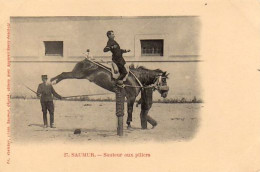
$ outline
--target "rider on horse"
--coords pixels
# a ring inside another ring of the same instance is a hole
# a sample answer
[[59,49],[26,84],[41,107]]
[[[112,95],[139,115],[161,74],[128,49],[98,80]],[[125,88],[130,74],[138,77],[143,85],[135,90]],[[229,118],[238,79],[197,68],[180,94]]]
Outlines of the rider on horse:
[[116,80],[118,85],[123,85],[123,80],[127,74],[128,73],[125,67],[126,62],[125,61],[122,54],[125,53],[130,52],[130,50],[120,49],[120,47],[118,43],[114,40],[115,36],[113,31],[112,30],[107,32],[108,41],[106,46],[103,51],[106,52],[111,51],[112,53],[112,61],[117,65],[120,75]]

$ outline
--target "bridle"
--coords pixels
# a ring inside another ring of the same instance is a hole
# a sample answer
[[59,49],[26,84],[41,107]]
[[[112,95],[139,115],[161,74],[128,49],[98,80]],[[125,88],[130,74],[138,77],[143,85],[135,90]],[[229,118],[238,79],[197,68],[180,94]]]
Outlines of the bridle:
[[159,74],[155,79],[155,80],[154,84],[152,84],[155,90],[162,91],[169,91],[169,87],[167,85],[166,81],[167,77],[162,75],[163,74]]
[[160,92],[165,92],[169,91],[169,87],[168,87],[166,82],[165,82],[167,78],[168,77],[161,75],[163,74],[158,74],[160,75],[157,75],[154,81],[154,83],[146,86],[134,86],[125,84],[125,87],[139,88],[144,89],[152,88],[155,91],[156,90]]

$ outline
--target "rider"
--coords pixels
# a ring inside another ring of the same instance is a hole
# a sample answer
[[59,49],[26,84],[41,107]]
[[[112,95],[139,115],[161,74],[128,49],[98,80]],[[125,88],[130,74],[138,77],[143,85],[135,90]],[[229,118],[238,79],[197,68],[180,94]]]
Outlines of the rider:
[[103,51],[106,52],[111,51],[112,53],[112,61],[117,65],[120,75],[116,80],[118,85],[123,85],[123,80],[126,75],[127,75],[127,71],[125,67],[126,62],[125,61],[122,54],[125,53],[130,52],[130,50],[120,49],[120,47],[118,43],[114,40],[115,36],[113,31],[111,30],[107,32],[108,41],[106,46]]

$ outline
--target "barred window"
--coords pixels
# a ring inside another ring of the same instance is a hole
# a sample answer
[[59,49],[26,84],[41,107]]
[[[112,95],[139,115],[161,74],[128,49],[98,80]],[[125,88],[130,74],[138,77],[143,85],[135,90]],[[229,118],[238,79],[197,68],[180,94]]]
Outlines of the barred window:
[[141,42],[141,55],[144,56],[163,56],[163,48],[164,40],[162,39],[154,39],[152,40],[140,40]]
[[63,56],[63,41],[44,41],[45,51],[45,56]]

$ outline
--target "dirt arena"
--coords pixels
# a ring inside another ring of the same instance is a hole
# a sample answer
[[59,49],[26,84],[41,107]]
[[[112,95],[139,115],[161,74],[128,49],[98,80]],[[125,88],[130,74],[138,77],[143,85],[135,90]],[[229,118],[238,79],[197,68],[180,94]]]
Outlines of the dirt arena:
[[[43,122],[41,108],[39,100],[35,99],[30,99],[26,100],[22,99],[11,99],[11,130],[13,142],[52,142],[56,141],[71,142],[114,142],[125,142],[133,142],[154,141],[158,142],[167,141],[183,141],[191,139],[195,136],[198,129],[200,120],[199,115],[200,108],[202,108],[204,104],[172,104],[154,103],[149,113],[158,123],[157,127],[151,130],[151,125],[148,124],[148,130],[141,130],[139,113],[140,115],[140,105],[138,108],[134,107],[132,124],[133,130],[127,130],[125,122],[124,123],[124,136],[120,137],[116,135],[116,128],[115,103],[113,102],[72,101],[54,101],[55,107],[55,122],[56,128],[43,128]],[[81,134],[74,135],[74,129],[81,129]],[[124,121],[128,117],[125,112]],[[49,121],[49,114],[48,116],[48,123]]]

